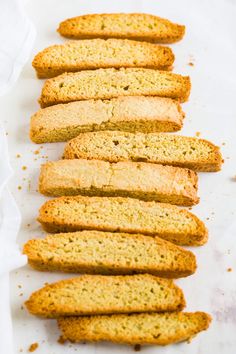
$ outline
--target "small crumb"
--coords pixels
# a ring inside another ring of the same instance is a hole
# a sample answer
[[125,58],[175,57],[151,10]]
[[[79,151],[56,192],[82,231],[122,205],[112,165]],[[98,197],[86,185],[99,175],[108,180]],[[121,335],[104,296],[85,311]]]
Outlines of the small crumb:
[[139,352],[137,351],[141,351],[141,345],[140,344],[136,344],[134,347],[134,351]]
[[231,272],[232,270],[232,268],[228,268],[227,271],[227,272]]
[[34,352],[38,347],[39,346],[37,342],[32,344],[31,344],[29,348],[28,349],[29,352]]
[[18,190],[22,190],[22,186],[19,185],[18,188]]
[[208,218],[207,216],[206,220],[210,220],[209,216]]
[[35,150],[34,153],[36,155],[37,155],[41,152],[39,150]]
[[18,287],[20,290],[22,287],[22,285],[19,284]]
[[10,135],[8,134],[10,133],[6,132],[6,136]]
[[24,310],[24,308],[22,304],[20,308],[22,310]]
[[21,156],[22,155],[18,154],[17,153],[16,158],[20,158]]
[[20,347],[19,352],[22,353],[23,351],[22,347],[21,349]]
[[196,132],[195,135],[196,136],[198,137],[202,134],[200,132]]
[[224,142],[223,141],[222,146],[225,146],[227,144]]
[[22,166],[22,170],[27,170],[27,166]]
[[189,207],[188,210],[192,210],[192,207]]
[[45,286],[49,285],[49,283],[47,282],[45,282],[44,285]]
[[66,341],[66,339],[62,336],[60,336],[57,341],[59,344],[63,345]]
[[23,296],[23,293],[20,293],[19,295],[20,297]]
[[194,66],[194,63],[193,62],[189,62],[188,65],[190,66]]
[[30,227],[32,225],[28,224],[27,223],[27,227]]

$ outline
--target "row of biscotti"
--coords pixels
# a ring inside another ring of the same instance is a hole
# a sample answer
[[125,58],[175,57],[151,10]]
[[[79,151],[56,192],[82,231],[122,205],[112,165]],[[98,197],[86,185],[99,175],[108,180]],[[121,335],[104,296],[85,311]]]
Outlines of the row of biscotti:
[[[31,240],[24,246],[24,253],[28,255],[29,263],[38,270],[55,270],[96,274],[117,274],[150,273],[141,275],[109,276],[96,275],[77,278],[52,284],[34,293],[26,304],[32,314],[52,318],[57,318],[64,337],[73,341],[90,340],[110,340],[123,343],[147,343],[166,344],[187,339],[208,327],[211,318],[205,313],[178,313],[183,309],[185,302],[182,291],[170,281],[155,276],[174,278],[190,275],[196,270],[195,255],[171,243],[201,245],[207,240],[207,232],[203,223],[192,214],[171,205],[158,203],[151,200],[183,205],[192,205],[198,202],[196,173],[185,168],[188,162],[197,169],[216,170],[220,169],[221,157],[217,149],[206,142],[211,147],[206,154],[214,157],[207,166],[206,160],[199,158],[200,145],[195,153],[190,140],[182,139],[187,143],[189,155],[179,143],[179,155],[176,160],[180,167],[155,165],[166,153],[154,154],[158,161],[152,161],[153,156],[147,142],[142,142],[146,157],[137,149],[138,141],[132,144],[132,134],[127,134],[129,142],[121,141],[125,134],[115,131],[104,132],[103,139],[105,155],[115,157],[118,161],[107,161],[102,154],[99,158],[100,134],[88,137],[87,146],[84,134],[84,153],[93,153],[77,160],[70,160],[77,151],[77,141],[67,146],[65,153],[72,157],[42,167],[40,178],[40,192],[51,196],[84,194],[88,196],[63,197],[48,201],[40,210],[39,220],[44,228],[49,232],[70,231],[76,232],[48,236],[43,240]],[[81,132],[96,130],[120,130],[146,133],[164,131],[175,131],[181,128],[184,115],[176,99],[183,101],[188,99],[190,88],[190,78],[155,69],[169,70],[173,64],[174,56],[170,48],[126,39],[168,42],[176,41],[183,36],[184,28],[154,16],[138,14],[84,16],[66,21],[60,25],[59,33],[76,38],[91,38],[88,40],[69,42],[64,45],[49,47],[35,57],[33,64],[39,77],[52,77],[67,71],[86,70],[76,73],[64,74],[46,81],[39,101],[42,107],[57,105],[41,111],[32,118],[31,132],[32,140],[40,142],[67,140],[76,136]],[[141,134],[138,138],[151,138],[151,134]],[[167,136],[167,147],[172,145],[171,136]],[[176,165],[167,158],[163,165]],[[196,164],[189,158],[193,150]],[[154,139],[161,139],[161,135],[154,134]],[[138,154],[139,162],[135,161],[134,153]],[[118,37],[118,39],[103,40],[109,37]],[[132,197],[139,199],[121,198],[116,196]],[[124,159],[123,154],[125,150],[129,153]],[[89,143],[90,138],[94,139],[94,145]],[[88,100],[87,102],[73,102],[71,101]],[[106,142],[106,134],[111,136]],[[159,147],[166,145],[160,142]],[[71,102],[66,105],[57,104]],[[150,315],[150,311],[158,312]],[[169,156],[174,153],[169,150]]]

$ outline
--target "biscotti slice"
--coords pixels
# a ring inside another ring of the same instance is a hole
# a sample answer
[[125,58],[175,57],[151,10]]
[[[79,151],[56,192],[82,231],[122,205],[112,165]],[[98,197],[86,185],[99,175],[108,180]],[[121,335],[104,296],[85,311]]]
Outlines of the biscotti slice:
[[92,100],[78,101],[65,104],[60,104],[41,109],[32,116],[30,126],[30,137],[33,142],[40,143],[66,141],[76,137],[80,133],[85,132],[109,130],[117,130],[133,132],[170,132],[180,130],[183,124],[184,114],[179,103],[173,99],[161,97],[135,96],[124,96],[107,100]]
[[74,160],[61,160],[53,162],[48,162],[42,165],[39,180],[39,192],[47,196],[72,196],[76,195],[95,196],[113,196],[130,197],[150,201],[155,201],[185,206],[191,206],[198,203],[199,199],[197,195],[198,185],[198,178],[196,173],[191,170],[183,168],[138,162],[125,162],[111,163],[99,160],[95,160],[76,159]]
[[38,53],[35,57],[32,64],[36,71],[39,78],[51,78],[66,72],[74,72],[87,69],[110,68],[133,67],[154,68],[163,70],[167,70],[171,68],[174,61],[174,56],[170,48],[149,43],[122,39],[97,39],[74,41],[69,41],[64,44],[51,46]]
[[114,69],[110,68],[108,69],[86,70],[74,73],[65,73],[54,78],[48,79],[44,84],[39,102],[42,108],[60,103],[65,103],[73,101],[91,99],[108,99],[120,96],[157,96],[173,98],[182,101],[186,101],[189,95],[191,86],[189,77],[176,74],[170,72],[151,69],[133,68],[128,68]]
[[108,341],[116,343],[137,345],[137,343],[143,345],[148,344],[165,345],[190,340],[200,332],[206,330],[209,326],[211,322],[211,317],[207,314],[203,312],[188,313],[182,312],[173,312],[171,313],[150,313],[125,315],[124,314],[105,316],[78,317],[62,318],[58,319],[58,324],[61,331],[63,340],[68,340],[72,342],[89,342]]
[[58,31],[61,35],[70,38],[80,39],[93,38],[126,38],[162,43],[172,43],[180,40],[184,36],[185,30],[185,26],[173,23],[166,19],[153,15],[141,13],[114,13],[112,14],[93,14],[80,16],[68,19],[60,23]]
[[137,199],[116,197],[90,197],[76,196],[74,197],[61,197],[48,201],[40,208],[38,220],[46,231],[54,233],[57,232],[66,232],[82,230],[95,230],[116,232],[139,233],[152,236],[158,236],[179,245],[203,245],[207,240],[207,231],[203,223],[194,215],[188,211],[169,204],[142,201]]
[[45,239],[37,239],[29,240],[24,246],[23,253],[27,255],[29,264],[36,270],[45,271],[57,271],[94,274],[120,274],[148,273],[166,278],[176,278],[188,276],[194,273],[196,269],[196,260],[193,253],[164,240],[143,235],[119,233],[110,233],[94,231],[84,231],[52,235],[47,235]]
[[174,284],[172,280],[163,279],[147,274],[141,274],[137,275],[115,276],[93,275],[84,275],[79,277],[61,281],[48,285],[32,294],[26,304],[27,308],[31,314],[49,318],[56,318],[62,316],[85,315],[141,312],[164,311],[175,311],[182,310],[185,305],[185,301],[182,291]]
[[125,161],[139,161],[190,168],[196,171],[217,171],[221,169],[222,157],[219,148],[210,142],[206,140],[190,137],[159,133],[147,134],[137,133],[135,134],[126,132],[114,131],[105,131],[103,132],[93,132],[80,134],[75,138],[67,143],[64,153],[64,158],[69,159],[94,159],[112,162]]

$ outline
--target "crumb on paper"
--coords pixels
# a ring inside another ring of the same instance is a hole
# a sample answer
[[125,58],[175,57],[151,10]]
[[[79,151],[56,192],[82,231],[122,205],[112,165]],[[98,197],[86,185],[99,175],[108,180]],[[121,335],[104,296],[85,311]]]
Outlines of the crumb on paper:
[[30,227],[32,225],[29,223],[25,226]]
[[34,343],[33,343],[29,346],[28,351],[30,352],[34,352],[38,347],[39,346],[37,342],[36,342]]
[[62,336],[60,336],[57,341],[59,344],[63,345],[66,341],[66,339]]
[[17,153],[16,158],[20,158],[21,156],[22,155],[18,154]]
[[23,351],[22,347],[21,349],[20,347],[19,352],[22,353]]
[[199,131],[195,133],[195,136],[199,137],[201,134]]
[[27,166],[22,166],[22,170],[27,170]]
[[22,190],[22,186],[20,184],[18,187],[18,190]]
[[140,344],[136,344],[134,347],[134,351],[139,352],[137,351],[141,351],[141,345]]
[[23,293],[20,293],[19,295],[20,297],[23,296]]
[[192,207],[189,207],[188,210],[192,210]]
[[10,133],[6,132],[6,136],[10,135],[8,134]]
[[210,220],[209,216],[208,218],[207,216],[206,220]]
[[22,310],[24,310],[24,308],[22,304],[20,308]]
[[223,141],[222,146],[225,146],[227,144],[224,142]]
[[22,285],[19,284],[18,287],[20,290],[22,287]]
[[232,268],[228,268],[227,271],[228,272],[232,272]]
[[194,63],[190,61],[188,64],[190,66],[194,66]]
[[40,151],[39,150],[35,150],[34,153],[36,155],[40,154]]

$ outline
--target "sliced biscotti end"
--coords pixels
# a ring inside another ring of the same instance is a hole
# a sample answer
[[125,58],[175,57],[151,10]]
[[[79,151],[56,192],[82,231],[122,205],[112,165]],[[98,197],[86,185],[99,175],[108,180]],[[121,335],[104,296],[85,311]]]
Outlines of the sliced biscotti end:
[[203,312],[188,313],[182,312],[176,313],[158,313],[146,314],[118,315],[104,316],[59,318],[58,323],[59,329],[61,330],[63,339],[73,342],[87,342],[110,341],[115,343],[130,344],[134,345],[138,343],[142,345],[148,344],[165,345],[190,340],[200,332],[208,329],[211,322],[211,316]]
[[208,232],[203,222],[187,210],[180,209],[176,206],[168,204],[152,202],[145,202],[137,199],[117,197],[90,197],[76,196],[74,197],[61,197],[48,201],[40,208],[39,213],[38,220],[46,231],[51,233],[77,231],[85,229],[90,230],[133,233],[140,233],[154,237],[158,236],[179,245],[203,245],[207,240]]
[[79,277],[61,281],[48,285],[33,293],[25,304],[30,313],[39,316],[51,318],[56,318],[62,316],[85,315],[123,313],[150,312],[155,311],[179,311],[183,309],[185,305],[185,300],[182,290],[174,284],[172,280],[159,278],[155,276],[147,274],[140,274],[136,275],[116,276],[90,275],[84,275]]
[[54,78],[48,79],[43,86],[39,102],[42,108],[60,103],[64,103],[81,100],[94,99],[108,99],[123,96],[155,96],[166,97],[179,100],[181,102],[185,102],[189,97],[191,86],[190,77],[184,76],[165,71],[141,68],[123,68],[119,69],[107,68],[109,69],[86,70],[73,73],[65,73]]
[[66,72],[75,72],[81,70],[104,68],[139,67],[166,70],[171,69],[174,61],[174,54],[170,48],[145,42],[141,42],[124,39],[110,39],[106,40],[97,38],[88,40],[69,41],[64,44],[51,46],[38,53],[33,60],[32,65],[34,67],[39,78],[51,78]]
[[175,278],[184,277],[193,274],[196,269],[196,259],[193,253],[164,240],[147,236],[133,234],[104,232],[91,230],[92,231],[85,231],[52,235],[47,235],[46,239],[34,239],[30,240],[24,245],[23,254],[27,255],[29,264],[35,269],[42,271],[58,271],[93,274],[122,274],[147,273],[166,278]]
[[58,31],[61,35],[70,38],[80,39],[89,38],[128,38],[138,40],[142,40],[160,43],[172,43],[178,41],[183,38],[185,31],[185,26],[176,24],[166,19],[153,15],[141,13],[117,13],[115,14],[96,14],[80,16],[68,19],[60,23]]

